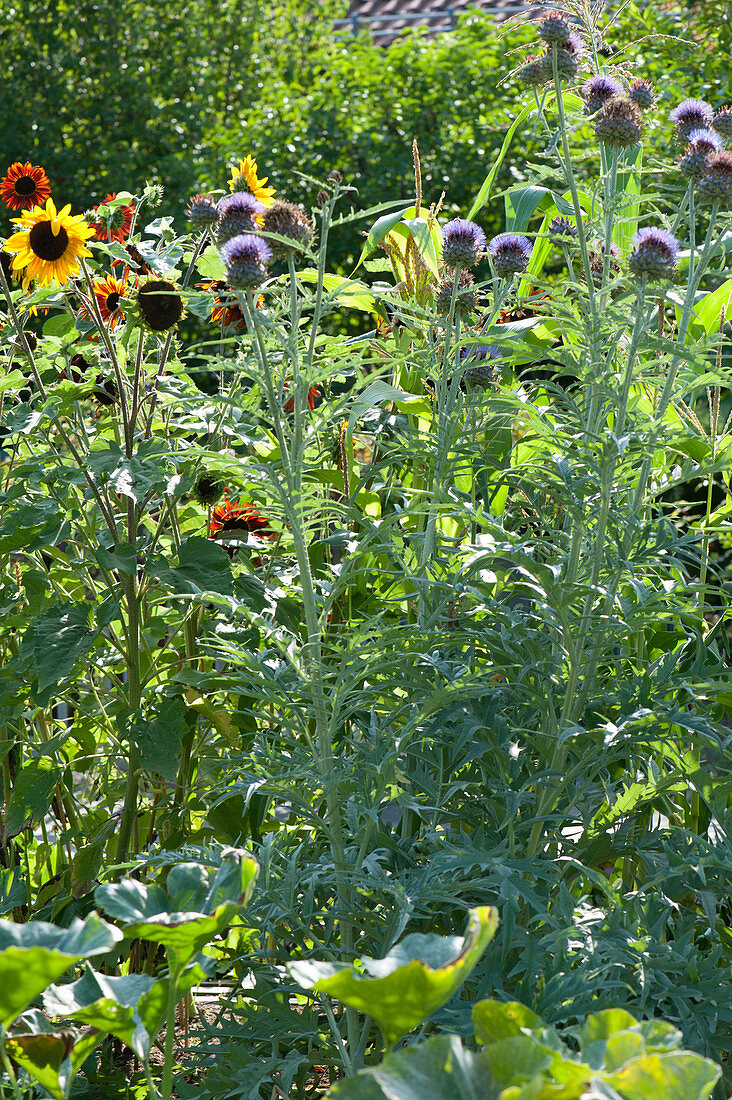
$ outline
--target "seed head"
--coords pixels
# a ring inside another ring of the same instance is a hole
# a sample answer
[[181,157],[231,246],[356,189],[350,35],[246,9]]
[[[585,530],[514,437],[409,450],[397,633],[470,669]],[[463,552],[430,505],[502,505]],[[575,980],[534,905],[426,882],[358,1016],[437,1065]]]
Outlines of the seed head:
[[475,223],[466,219],[456,218],[447,223],[442,229],[443,261],[447,267],[470,267],[476,264],[485,247],[486,239],[484,231]]
[[642,79],[637,79],[629,88],[628,96],[643,110],[651,109],[656,106],[655,92],[653,86],[648,80]]
[[499,278],[507,278],[516,273],[524,272],[528,265],[532,251],[532,245],[525,236],[509,233],[498,235],[491,240],[488,247],[492,259],[495,272]]
[[216,230],[216,239],[221,246],[239,234],[252,233],[257,227],[265,209],[265,205],[248,192],[235,192],[219,200],[218,206],[218,220]]
[[302,207],[283,200],[277,200],[266,209],[262,217],[261,231],[265,234],[275,234],[292,242],[292,247],[288,246],[285,242],[272,239],[268,241],[273,257],[278,258],[284,257],[297,246],[307,244],[314,232],[313,223]]
[[595,114],[611,97],[622,95],[623,88],[618,81],[611,77],[603,75],[598,75],[590,78],[580,89],[584,102],[584,114],[589,115]]
[[224,481],[217,477],[209,474],[201,474],[197,479],[193,488],[192,494],[197,501],[204,506],[209,506],[214,504],[223,496],[225,489],[225,485]]
[[658,227],[644,227],[637,232],[631,242],[632,249],[628,261],[628,269],[632,274],[655,281],[673,278],[679,247],[679,241],[667,231]]
[[496,364],[502,357],[502,353],[500,349],[492,345],[476,345],[463,347],[461,351],[461,359],[467,366],[462,376],[462,381],[472,386],[485,390],[496,384],[499,379],[499,370]]
[[595,138],[606,146],[618,149],[630,148],[641,140],[643,129],[643,119],[639,108],[633,100],[621,96],[609,99],[595,116],[594,125]]
[[690,98],[683,101],[669,113],[669,120],[676,126],[676,132],[678,140],[686,140],[694,129],[707,128],[712,124],[714,112],[711,106],[702,100]]
[[[455,299],[455,316],[467,317],[474,312],[478,304],[478,297],[473,285],[473,276],[469,271],[462,269],[459,276],[457,293]],[[443,316],[449,315],[453,289],[453,278],[445,278],[438,285],[435,293],[434,304],[437,313]]]
[[732,138],[732,107],[728,106],[724,106],[715,113],[712,125],[716,132],[726,139]]
[[267,266],[272,258],[272,252],[269,246],[263,239],[252,234],[240,234],[228,241],[221,250],[221,257],[226,269],[228,283],[233,287],[244,290],[251,290],[261,285],[267,275]]
[[704,172],[698,184],[698,194],[702,200],[712,202],[717,201],[727,208],[732,204],[732,150],[721,150],[710,155]]
[[188,215],[188,220],[192,228],[205,230],[211,227],[217,222],[219,215],[218,203],[208,195],[199,193],[191,197],[187,211]]
[[139,289],[137,297],[140,312],[148,327],[156,332],[168,331],[179,321],[183,313],[183,302],[180,294],[174,284],[170,281],[157,279],[148,281]]

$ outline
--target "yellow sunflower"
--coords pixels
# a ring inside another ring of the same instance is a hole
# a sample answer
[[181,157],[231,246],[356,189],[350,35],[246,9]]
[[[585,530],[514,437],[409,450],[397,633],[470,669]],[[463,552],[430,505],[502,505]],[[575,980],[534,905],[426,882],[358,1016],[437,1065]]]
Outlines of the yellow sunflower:
[[78,273],[80,257],[92,255],[84,243],[94,235],[94,230],[85,223],[82,216],[70,216],[70,204],[57,211],[54,201],[49,198],[45,207],[37,206],[12,220],[22,228],[10,236],[5,246],[7,252],[16,254],[11,266],[14,272],[25,270],[23,277],[24,287],[34,278],[42,285],[54,282],[65,284],[70,278]]
[[232,174],[229,182],[230,192],[245,191],[250,193],[266,206],[272,205],[274,199],[275,189],[271,187],[265,187],[268,177],[259,178],[257,172],[257,161],[249,154],[243,161],[239,159],[239,165],[230,167]]

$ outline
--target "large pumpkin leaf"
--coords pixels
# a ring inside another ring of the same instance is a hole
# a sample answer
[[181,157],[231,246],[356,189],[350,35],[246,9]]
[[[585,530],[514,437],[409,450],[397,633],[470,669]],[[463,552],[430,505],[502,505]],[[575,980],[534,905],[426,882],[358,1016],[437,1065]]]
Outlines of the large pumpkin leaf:
[[104,1037],[104,1033],[92,1030],[80,1036],[72,1032],[45,1032],[14,1036],[6,1040],[6,1050],[13,1060],[24,1069],[56,1100],[66,1100],[70,1094],[74,1078],[85,1061]]
[[448,1000],[467,978],[495,933],[498,923],[497,910],[486,906],[471,911],[465,937],[447,937],[431,934],[411,934],[398,943],[384,959],[360,958],[354,965],[342,966],[327,962],[301,961],[288,964],[289,973],[302,987],[325,993],[373,1017],[381,1030],[387,1047],[412,1030]]
[[122,939],[121,933],[92,913],[84,922],[76,917],[68,928],[61,928],[46,922],[32,921],[22,925],[0,919],[0,1023],[6,1027],[31,1004],[35,998],[70,967],[85,958],[107,952]]
[[181,970],[211,939],[225,928],[250,897],[258,871],[258,863],[249,854],[239,849],[225,849],[219,868],[215,870],[198,863],[183,863],[172,867],[164,887],[157,885],[148,887],[132,879],[99,887],[95,895],[98,904],[111,916],[122,923],[126,938],[145,938],[162,944],[175,956],[175,970]]

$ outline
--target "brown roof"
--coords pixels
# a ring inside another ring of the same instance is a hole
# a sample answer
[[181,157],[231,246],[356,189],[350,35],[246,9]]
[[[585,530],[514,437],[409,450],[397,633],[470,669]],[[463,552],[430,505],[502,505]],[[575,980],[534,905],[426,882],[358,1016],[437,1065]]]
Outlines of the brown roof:
[[469,7],[480,8],[494,14],[498,21],[520,13],[536,11],[536,5],[528,0],[350,0],[347,19],[338,21],[345,28],[351,23],[355,32],[368,28],[377,40],[390,39],[407,29],[421,25],[435,31],[449,30],[455,26],[457,16]]

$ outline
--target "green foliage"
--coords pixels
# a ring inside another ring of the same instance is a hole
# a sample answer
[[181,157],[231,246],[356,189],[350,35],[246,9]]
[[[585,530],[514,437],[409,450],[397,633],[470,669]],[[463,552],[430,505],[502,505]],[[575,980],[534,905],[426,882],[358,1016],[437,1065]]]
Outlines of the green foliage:
[[380,1065],[366,1069],[328,1091],[330,1096],[352,1100],[471,1100],[476,1096],[489,1100],[548,1100],[552,1097],[575,1100],[654,1100],[661,1096],[674,1100],[707,1100],[720,1074],[719,1067],[693,1053],[679,1049],[681,1034],[660,1020],[640,1024],[625,1010],[610,1010],[587,1017],[577,1032],[579,1050],[572,1049],[558,1034],[522,1006],[485,1001],[475,1005],[476,1036],[483,1049],[477,1054],[463,1047],[456,1036],[442,1036],[388,1055]]

